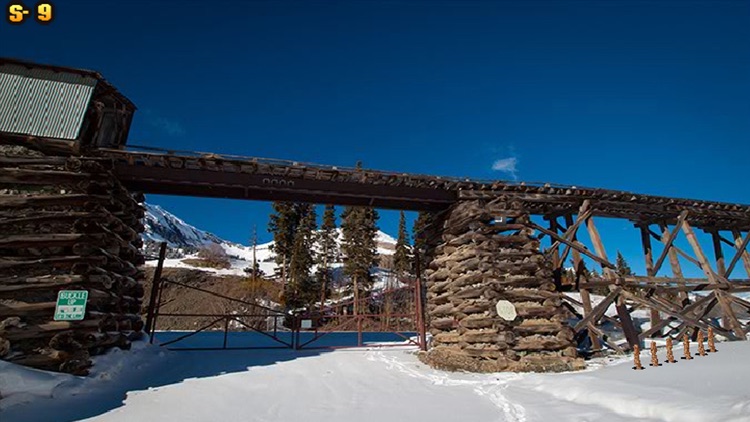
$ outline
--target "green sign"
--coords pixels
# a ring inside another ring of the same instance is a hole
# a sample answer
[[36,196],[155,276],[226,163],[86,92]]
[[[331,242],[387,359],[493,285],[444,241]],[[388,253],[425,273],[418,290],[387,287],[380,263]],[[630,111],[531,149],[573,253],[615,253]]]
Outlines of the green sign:
[[55,311],[54,320],[59,321],[74,321],[83,320],[85,312],[88,295],[88,291],[82,290],[63,290],[58,293]]

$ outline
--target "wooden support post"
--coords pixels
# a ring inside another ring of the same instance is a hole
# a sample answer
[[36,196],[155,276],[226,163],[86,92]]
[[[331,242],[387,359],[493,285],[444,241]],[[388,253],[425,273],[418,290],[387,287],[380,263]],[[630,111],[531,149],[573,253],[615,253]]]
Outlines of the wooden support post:
[[686,220],[688,213],[687,211],[683,211],[679,216],[677,224],[672,232],[667,231],[666,239],[663,240],[665,247],[656,262],[654,266],[654,273],[658,273],[664,260],[668,254],[672,249],[672,245],[678,234],[682,223]]
[[[669,259],[673,277],[678,279],[683,280],[684,278],[678,256],[676,251],[671,247],[671,243],[667,247],[670,234],[668,227],[665,225],[660,225],[662,232],[661,240],[664,245]],[[683,306],[687,305],[688,297],[687,292],[681,291],[678,294]]]
[[[721,237],[716,229],[711,231],[707,232],[711,234],[714,254],[716,261],[716,265],[718,276],[726,277],[727,270],[725,264],[723,252],[721,242]],[[726,318],[722,318],[722,326],[725,328],[730,328],[729,322]]]
[[[577,232],[580,226],[592,213],[590,201],[585,199],[579,209],[578,215],[574,223],[571,214],[565,215],[567,228],[561,239],[571,240],[569,241],[575,242]],[[571,249],[571,244],[566,244],[566,245],[562,253],[562,262],[566,259]],[[552,245],[556,245],[562,242],[557,241]]]
[[566,221],[571,221],[567,225],[566,231],[559,237],[564,240],[558,240],[552,243],[550,250],[551,250],[568,240],[575,234],[579,226],[584,222],[587,217],[591,215],[590,204],[589,200],[585,200],[579,209],[577,218],[575,222],[573,223],[572,219],[568,219],[566,214]]
[[[630,315],[625,306],[622,295],[616,299],[616,309],[622,325],[623,331],[630,347],[633,348],[639,344],[638,334],[636,330]],[[592,216],[586,220],[586,225],[596,253],[605,261],[609,261],[599,233],[596,228]],[[619,285],[618,275],[612,269],[602,266],[602,270],[605,276]]]
[[747,276],[750,277],[750,253],[747,252],[748,243],[750,240],[750,233],[749,231],[743,241],[740,231],[732,231],[735,242],[735,247],[737,251],[735,256],[729,266],[727,270],[727,278],[730,276],[738,260],[741,257]]
[[710,232],[712,237],[713,244],[714,254],[716,261],[716,266],[718,275],[722,277],[726,277],[727,270],[725,265],[725,261],[721,244],[720,236],[718,231],[715,230]]
[[[713,283],[720,283],[710,266],[710,264],[702,249],[692,228],[687,221],[683,221],[682,228],[700,264],[701,268],[708,278]],[[745,339],[745,334],[741,324],[738,320],[734,312],[731,307],[731,303],[722,291],[716,289],[715,294],[722,311],[725,320],[723,324],[731,326],[734,333],[739,339]]]
[[[652,248],[649,231],[647,225],[641,225],[640,227],[642,245],[644,252],[644,256],[647,273],[648,276],[655,277]],[[660,315],[658,310],[651,308],[650,311],[650,328],[657,326],[661,320]]]
[[682,229],[684,232],[688,241],[692,248],[701,269],[707,277],[712,283],[718,283],[716,275],[713,271],[707,258],[703,251],[691,226],[687,221],[682,221]]
[[154,272],[151,289],[149,302],[147,312],[147,316],[145,326],[145,330],[150,336],[150,342],[153,343],[153,329],[155,324],[158,293],[159,293],[161,286],[161,276],[163,267],[163,263],[165,259],[167,246],[167,242],[162,242],[160,245],[158,261],[157,266]]
[[[561,262],[559,247],[559,243],[555,242],[555,238],[551,238],[552,246],[550,251],[553,270],[553,276],[556,289],[558,291],[562,291],[562,284],[563,262]],[[549,230],[554,233],[557,234],[559,230],[558,222],[556,216],[549,216]]]
[[[589,292],[587,289],[580,289],[581,300],[584,313],[584,317],[590,315],[593,309]],[[582,275],[584,263],[581,256],[576,249],[572,251],[576,274],[576,287],[578,287],[578,281]],[[592,322],[588,324],[589,328],[589,337],[594,351],[601,351],[601,343],[594,329],[596,323]],[[569,214],[565,216],[566,224],[569,228],[573,228],[574,225],[572,215]],[[576,236],[575,232],[572,232],[572,241],[576,242]]]

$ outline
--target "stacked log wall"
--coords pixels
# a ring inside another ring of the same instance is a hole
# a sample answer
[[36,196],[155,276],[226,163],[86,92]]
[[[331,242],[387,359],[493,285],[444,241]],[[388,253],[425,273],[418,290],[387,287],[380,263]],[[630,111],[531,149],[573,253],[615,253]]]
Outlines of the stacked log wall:
[[[141,222],[144,212],[139,203],[143,200],[130,194],[118,181],[111,171],[111,161],[91,157],[77,157],[48,155],[19,146],[0,145],[0,359],[43,369],[86,375],[91,364],[90,357],[112,347],[129,348],[131,341],[141,335],[143,322],[139,315],[143,296],[142,243],[140,235],[144,228]],[[60,290],[85,290],[89,292],[84,321],[54,321],[56,298]]]
[[[570,314],[562,305],[561,293],[556,292],[549,263],[539,250],[539,240],[531,236],[533,231],[523,224],[529,217],[521,213],[513,213],[505,209],[496,209],[479,201],[464,201],[453,206],[433,228],[432,243],[428,255],[431,259],[426,270],[428,326],[432,339],[429,351],[420,355],[425,362],[440,369],[480,372],[511,371],[526,371],[547,372],[581,369],[584,363],[577,356],[572,329],[566,324]],[[498,315],[496,308],[497,301],[509,301],[518,315],[510,321]],[[500,221],[499,216],[511,218]]]

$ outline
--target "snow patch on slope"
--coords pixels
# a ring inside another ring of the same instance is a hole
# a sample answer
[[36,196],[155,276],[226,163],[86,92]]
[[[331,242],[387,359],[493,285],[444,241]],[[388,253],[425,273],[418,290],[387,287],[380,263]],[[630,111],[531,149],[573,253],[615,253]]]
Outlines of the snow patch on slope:
[[[165,262],[165,267],[187,268],[210,272],[220,275],[245,275],[244,269],[252,266],[253,258],[253,247],[230,242],[191,225],[158,205],[143,203],[146,210],[144,221],[145,231],[142,236],[148,255],[155,256],[157,250],[155,245],[159,242],[167,241],[173,252]],[[183,262],[184,258],[196,258],[198,249],[209,243],[215,243],[222,247],[230,258],[231,268],[225,269],[217,269],[192,266]],[[255,258],[263,272],[267,275],[273,274],[277,268],[272,250],[274,241],[257,245],[255,252]],[[382,256],[389,256],[395,253],[396,239],[384,232],[378,231],[376,235],[377,252]],[[375,269],[376,283],[385,284],[385,276],[383,270]],[[341,229],[337,227],[335,237],[337,246],[339,250],[343,242],[343,234]],[[156,266],[157,260],[148,260],[145,265]],[[344,263],[339,262],[331,264],[333,268],[341,267]]]
[[142,235],[144,242],[162,242],[166,241],[170,247],[200,247],[209,243],[218,243],[227,242],[212,234],[196,228],[158,205],[144,203],[142,204],[146,209],[144,220],[145,231]]

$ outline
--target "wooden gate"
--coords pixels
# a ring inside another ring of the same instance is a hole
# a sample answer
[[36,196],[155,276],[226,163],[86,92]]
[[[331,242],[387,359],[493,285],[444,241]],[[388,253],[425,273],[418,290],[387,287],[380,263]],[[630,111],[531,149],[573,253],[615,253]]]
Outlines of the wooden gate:
[[[156,268],[150,297],[145,330],[149,333],[151,344],[159,336],[159,344],[171,350],[224,350],[275,349],[294,348],[295,332],[284,328],[285,322],[292,321],[293,317],[288,313],[241,299],[227,296],[210,290],[162,277],[162,268],[166,250],[166,243],[161,243],[159,260]],[[248,310],[243,312],[203,313],[162,312],[161,307],[163,303],[162,294],[166,285],[177,286],[204,294],[209,298],[216,298],[237,304]],[[199,328],[184,331],[158,332],[158,322],[160,318],[188,318],[201,321]],[[242,346],[230,345],[232,341],[250,343]],[[200,339],[193,337],[199,333],[205,333]]]
[[302,312],[295,315],[295,343],[297,349],[323,348],[341,348],[371,346],[381,347],[411,345],[426,349],[426,339],[423,312],[423,296],[420,278],[394,280],[383,289],[372,292],[359,299],[355,294],[347,299],[326,305],[312,312]]

